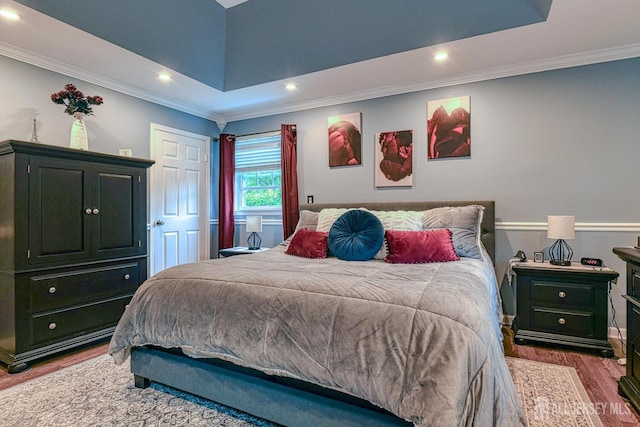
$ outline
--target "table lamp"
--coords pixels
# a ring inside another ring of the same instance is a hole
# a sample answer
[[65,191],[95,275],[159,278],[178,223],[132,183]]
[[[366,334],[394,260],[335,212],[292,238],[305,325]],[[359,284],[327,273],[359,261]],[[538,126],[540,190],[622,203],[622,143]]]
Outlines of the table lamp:
[[550,263],[554,265],[568,266],[571,265],[571,259],[573,255],[573,251],[571,248],[565,241],[575,239],[575,216],[552,216],[548,216],[547,237],[551,239],[557,239],[555,243],[549,248]]
[[248,249],[253,250],[260,249],[261,242],[261,238],[257,233],[262,231],[262,216],[246,216],[246,232],[251,233],[247,239]]

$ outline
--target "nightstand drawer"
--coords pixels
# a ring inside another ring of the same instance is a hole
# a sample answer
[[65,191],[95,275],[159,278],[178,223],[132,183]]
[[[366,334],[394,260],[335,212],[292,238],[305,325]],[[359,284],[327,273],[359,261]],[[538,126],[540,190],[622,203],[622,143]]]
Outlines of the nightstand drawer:
[[571,312],[556,310],[551,310],[533,307],[532,310],[532,329],[539,331],[586,337],[590,337],[594,335],[594,318],[593,313],[587,312]]
[[590,308],[594,306],[595,297],[594,286],[590,284],[580,284],[532,280],[532,302],[537,304],[544,303],[558,305],[565,305],[586,307]]

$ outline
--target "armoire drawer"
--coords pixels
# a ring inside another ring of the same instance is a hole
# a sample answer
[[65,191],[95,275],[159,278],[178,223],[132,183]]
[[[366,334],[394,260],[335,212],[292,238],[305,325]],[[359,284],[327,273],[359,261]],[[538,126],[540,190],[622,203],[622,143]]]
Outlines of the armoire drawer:
[[139,285],[140,271],[138,262],[130,262],[130,263],[114,265],[104,267],[63,272],[29,277],[30,301],[30,308],[32,313],[84,303],[115,296],[133,293]]
[[114,326],[117,324],[131,298],[131,294],[124,297],[116,298],[98,303],[85,305],[63,310],[38,314],[31,316],[31,346],[83,334]]
[[592,337],[595,332],[594,315],[590,312],[573,312],[532,307],[532,329],[543,332],[556,333],[567,335],[586,337]]
[[595,297],[594,284],[583,284],[556,282],[531,280],[532,298],[532,302],[536,304],[545,304],[586,307],[590,308],[594,306]]

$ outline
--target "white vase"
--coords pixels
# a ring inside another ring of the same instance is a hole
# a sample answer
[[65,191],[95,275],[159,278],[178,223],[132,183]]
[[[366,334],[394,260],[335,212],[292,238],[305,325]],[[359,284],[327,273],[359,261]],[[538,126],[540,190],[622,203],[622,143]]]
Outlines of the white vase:
[[83,121],[84,113],[75,112],[74,115],[74,121],[71,128],[70,139],[70,143],[68,147],[81,150],[88,150],[88,139],[86,129]]

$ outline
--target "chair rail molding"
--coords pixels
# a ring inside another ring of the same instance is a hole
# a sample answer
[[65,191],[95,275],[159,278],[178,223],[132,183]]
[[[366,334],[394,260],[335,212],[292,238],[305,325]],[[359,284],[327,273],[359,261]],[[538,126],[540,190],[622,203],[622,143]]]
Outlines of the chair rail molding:
[[[575,231],[592,232],[640,232],[640,223],[627,223],[605,222],[576,222],[575,227]],[[518,222],[496,221],[496,230],[517,231],[547,231],[547,222]]]

